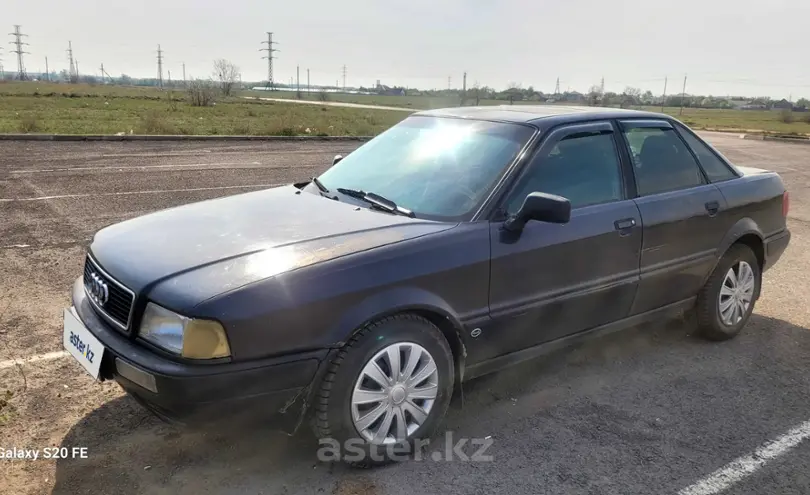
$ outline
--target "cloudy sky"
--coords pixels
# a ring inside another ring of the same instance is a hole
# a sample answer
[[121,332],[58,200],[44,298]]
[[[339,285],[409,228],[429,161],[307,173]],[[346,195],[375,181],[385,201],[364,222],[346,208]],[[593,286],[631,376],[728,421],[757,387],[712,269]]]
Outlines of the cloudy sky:
[[[665,77],[669,78],[668,93],[679,92],[687,74],[687,93],[810,98],[810,40],[807,29],[810,18],[810,0],[683,0],[663,2],[656,0],[431,0],[314,0],[297,2],[266,0],[68,0],[4,0],[1,16],[9,33],[17,23],[28,36],[26,62],[29,71],[44,70],[46,55],[53,70],[67,68],[66,47],[70,39],[82,73],[98,73],[101,62],[112,76],[124,73],[138,77],[156,76],[156,50],[159,43],[165,52],[165,68],[178,80],[185,62],[188,77],[209,77],[213,59],[226,57],[241,68],[244,80],[266,79],[266,65],[259,50],[268,30],[279,43],[275,71],[276,81],[289,81],[300,64],[302,82],[309,67],[313,84],[333,84],[341,78],[341,66],[347,65],[347,85],[373,85],[378,78],[385,84],[437,88],[461,86],[463,72],[468,72],[468,86],[477,83],[503,89],[512,81],[551,93],[559,76],[561,89],[585,91],[604,77],[606,90],[622,91],[627,85],[662,93]],[[3,42],[2,60],[7,70],[17,66],[11,46]]]

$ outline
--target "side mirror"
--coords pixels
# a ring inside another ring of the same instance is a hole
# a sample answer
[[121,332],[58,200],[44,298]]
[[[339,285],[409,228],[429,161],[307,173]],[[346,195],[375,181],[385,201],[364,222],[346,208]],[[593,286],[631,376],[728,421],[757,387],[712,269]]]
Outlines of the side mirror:
[[533,192],[528,195],[520,209],[516,214],[508,218],[504,224],[504,229],[513,232],[521,231],[529,220],[534,220],[543,222],[563,224],[569,222],[570,218],[571,206],[569,200],[563,197],[551,194],[537,192]]
[[332,164],[333,166],[343,159],[343,156],[341,155],[336,155],[334,156]]

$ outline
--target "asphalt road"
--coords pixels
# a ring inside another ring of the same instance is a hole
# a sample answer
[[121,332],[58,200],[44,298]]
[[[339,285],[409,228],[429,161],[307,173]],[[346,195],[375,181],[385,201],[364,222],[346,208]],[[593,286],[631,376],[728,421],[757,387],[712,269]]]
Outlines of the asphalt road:
[[[443,436],[430,445],[430,457],[367,471],[316,461],[317,443],[305,428],[294,438],[270,431],[243,431],[235,424],[202,431],[177,430],[154,419],[110,383],[96,384],[72,360],[48,355],[61,349],[61,309],[68,305],[69,284],[80,274],[86,241],[99,227],[154,210],[306,178],[326,168],[335,154],[350,151],[353,143],[0,143],[0,363],[0,448],[86,447],[87,458],[0,461],[0,493],[287,493],[368,494],[492,493],[677,494],[731,463],[810,419],[810,310],[809,287],[810,146],[743,140],[734,135],[706,134],[709,140],[737,164],[779,170],[791,193],[790,225],[794,240],[778,265],[766,274],[762,298],[744,334],[729,343],[707,343],[692,335],[691,326],[679,320],[648,325],[598,340],[465,384],[463,398],[452,405],[445,424],[453,439],[490,437],[489,461],[433,460],[433,453],[446,460]],[[764,461],[723,494],[810,493],[810,440]],[[17,366],[10,359],[45,355],[43,361]],[[468,444],[460,451],[470,457],[478,448]]]

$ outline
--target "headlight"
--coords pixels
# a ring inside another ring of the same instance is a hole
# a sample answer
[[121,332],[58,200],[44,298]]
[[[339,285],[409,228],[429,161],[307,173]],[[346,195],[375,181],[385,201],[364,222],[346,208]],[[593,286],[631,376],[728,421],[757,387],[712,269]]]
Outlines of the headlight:
[[188,318],[180,315],[150,302],[146,307],[140,327],[139,335],[146,340],[168,351],[187,358],[200,359],[210,359],[230,356],[230,351],[224,328],[216,321]]

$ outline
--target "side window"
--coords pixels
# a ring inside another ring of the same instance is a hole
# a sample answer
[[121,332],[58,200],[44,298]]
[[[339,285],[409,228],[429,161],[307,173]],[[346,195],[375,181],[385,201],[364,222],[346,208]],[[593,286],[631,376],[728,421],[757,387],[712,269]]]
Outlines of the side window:
[[625,133],[630,150],[639,195],[644,196],[669,191],[692,187],[705,183],[703,176],[693,156],[673,129],[640,127],[627,129]]
[[736,177],[732,170],[703,142],[682,126],[678,125],[677,127],[681,135],[697,157],[707,176],[711,182],[719,182]]
[[522,177],[509,199],[507,210],[510,214],[517,212],[528,194],[535,192],[542,192],[559,195],[569,199],[573,208],[619,200],[623,197],[622,175],[612,132],[598,134],[572,134],[560,141],[549,151],[536,155],[529,165],[528,173]]

